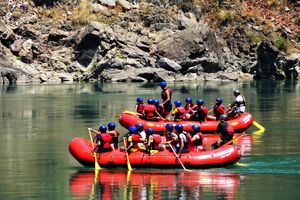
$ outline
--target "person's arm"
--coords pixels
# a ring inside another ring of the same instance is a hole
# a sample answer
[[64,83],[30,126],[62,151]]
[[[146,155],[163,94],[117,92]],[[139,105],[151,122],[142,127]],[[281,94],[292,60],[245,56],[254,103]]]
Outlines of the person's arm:
[[166,119],[162,117],[156,109],[155,112],[160,119]]
[[133,145],[132,138],[132,136],[129,136],[127,139],[127,150],[126,148],[127,152]]
[[136,114],[137,112],[138,105],[136,103],[134,111]]

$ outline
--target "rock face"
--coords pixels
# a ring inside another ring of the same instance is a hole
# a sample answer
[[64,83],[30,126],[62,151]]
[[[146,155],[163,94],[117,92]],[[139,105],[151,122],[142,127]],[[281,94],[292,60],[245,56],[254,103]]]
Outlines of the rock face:
[[[182,1],[156,1],[118,0],[105,0],[59,1],[57,9],[57,15],[23,0],[10,0],[8,4],[1,4],[0,19],[0,62],[1,82],[11,84],[21,82],[34,82],[92,81],[113,82],[146,82],[161,81],[228,80],[235,81],[254,78],[291,79],[297,79],[300,71],[299,53],[287,54],[279,50],[267,39],[260,43],[249,41],[249,33],[263,34],[263,27],[259,26],[254,19],[247,19],[243,21],[224,20],[219,26],[212,27],[208,19],[202,16],[205,9]],[[286,27],[278,29],[286,38],[296,34]],[[220,5],[227,9],[235,8],[233,3],[232,7],[222,1]],[[294,39],[294,45],[300,49],[299,40]],[[86,8],[87,15],[82,15],[82,8]],[[77,15],[79,15],[79,20],[75,21]],[[250,27],[249,31],[244,29]]]
[[261,43],[257,49],[258,61],[256,67],[256,74],[255,78],[260,79],[276,79],[280,80],[288,78],[289,79],[297,79],[297,78],[299,74],[299,55],[294,57],[283,57],[280,53],[278,49],[269,42],[265,41]]

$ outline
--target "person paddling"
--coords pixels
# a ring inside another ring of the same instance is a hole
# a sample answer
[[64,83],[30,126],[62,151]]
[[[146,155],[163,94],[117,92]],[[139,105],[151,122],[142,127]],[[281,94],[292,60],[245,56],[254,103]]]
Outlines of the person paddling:
[[165,81],[161,81],[159,85],[160,85],[162,91],[161,92],[162,104],[160,105],[162,105],[164,109],[163,108],[164,113],[164,117],[167,117],[171,111],[172,109],[172,105],[171,101],[172,97],[172,91],[171,89],[167,87],[167,83]]
[[176,124],[175,127],[175,132],[177,133],[178,137],[178,141],[176,145],[175,144],[176,153],[177,153],[179,157],[181,153],[188,153],[189,151],[188,147],[188,143],[187,132],[183,131],[183,125],[181,124]]
[[238,90],[234,90],[233,95],[234,93],[235,99],[230,105],[230,109],[228,111],[228,116],[229,114],[231,118],[233,118],[243,114],[245,112],[246,106],[246,100],[244,96],[240,94],[240,91]]
[[112,142],[115,150],[116,149],[118,148],[118,136],[120,135],[119,131],[115,130],[116,125],[115,124],[114,122],[110,122],[107,124],[108,130],[107,132],[112,136]]
[[205,105],[204,107],[204,100],[202,99],[198,99],[197,102],[197,106],[195,110],[194,112],[193,110],[193,116],[192,114],[191,119],[196,120],[200,122],[206,121],[209,110],[208,109]]
[[228,124],[227,119],[228,121],[228,116],[226,115],[222,115],[219,117],[219,121],[220,121],[217,127],[217,133],[220,134],[220,140],[219,140],[211,145],[211,149],[213,150],[218,148],[229,141],[233,139],[234,131],[233,127],[232,126]]
[[126,143],[127,141],[126,148],[127,152],[136,152],[138,149],[138,144],[140,141],[140,136],[137,132],[137,130],[136,126],[129,126],[127,135],[126,136]]
[[220,116],[225,114],[225,107],[224,107],[222,98],[218,97],[217,99],[216,97],[216,102],[213,108],[213,112],[216,119],[216,120],[220,120],[219,119]]
[[153,120],[151,121],[157,120],[157,117],[155,116],[158,116],[158,118],[164,119],[158,112],[154,104],[154,99],[150,98],[149,98],[147,102],[148,103],[145,107],[143,113],[144,118],[148,120]]
[[145,130],[147,137],[147,143],[146,147],[147,151],[149,154],[149,155],[155,153],[157,153],[159,150],[159,146],[162,140],[161,136],[159,134],[155,134],[153,129],[151,128],[149,128]]
[[191,137],[189,143],[190,143],[189,146],[191,151],[201,151],[203,150],[203,146],[202,146],[204,138],[204,136],[200,131],[200,126],[198,125],[192,125]]
[[96,134],[93,140],[96,144],[94,151],[97,153],[109,152],[110,151],[115,150],[114,146],[112,142],[113,142],[112,137],[108,132],[107,134],[107,127],[102,125],[101,125],[97,131],[93,129],[89,128],[89,130],[95,132]]
[[143,113],[145,106],[144,101],[142,97],[138,97],[136,100],[137,102],[135,106],[135,112],[141,114]]

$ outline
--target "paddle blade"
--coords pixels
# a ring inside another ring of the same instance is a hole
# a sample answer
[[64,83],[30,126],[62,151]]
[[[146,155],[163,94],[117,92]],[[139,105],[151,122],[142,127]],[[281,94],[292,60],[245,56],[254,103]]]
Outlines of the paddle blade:
[[265,131],[265,128],[257,122],[255,121],[253,121],[253,125],[255,125],[259,130],[264,131]]
[[95,170],[97,171],[101,169],[101,168],[97,160],[97,157],[95,153],[94,152],[95,162]]

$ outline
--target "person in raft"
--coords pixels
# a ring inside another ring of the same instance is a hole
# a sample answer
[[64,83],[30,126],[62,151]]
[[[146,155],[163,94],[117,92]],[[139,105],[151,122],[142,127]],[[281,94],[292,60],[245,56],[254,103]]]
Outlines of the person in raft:
[[101,124],[98,130],[99,131],[97,131],[93,129],[89,128],[89,130],[95,132],[96,134],[93,140],[96,144],[96,145],[93,150],[97,153],[109,152],[110,151],[115,150],[112,137],[108,132],[107,134],[107,127],[102,125]]
[[141,114],[143,113],[145,106],[144,101],[142,97],[138,97],[136,100],[137,104],[136,102],[135,108],[135,112]]
[[147,128],[145,132],[146,132],[147,138],[146,150],[149,154],[150,155],[158,152],[159,150],[160,143],[162,142],[162,138],[159,134],[155,134],[153,129],[151,128]]
[[162,104],[160,105],[162,105],[164,109],[163,108],[164,113],[164,117],[167,117],[172,110],[172,105],[171,101],[172,97],[172,91],[171,89],[167,87],[167,83],[165,81],[161,81],[159,85],[160,85],[162,91],[161,92]]
[[200,122],[206,121],[207,117],[209,111],[208,108],[204,106],[204,100],[202,99],[198,99],[197,102],[197,106],[191,117],[191,119],[196,120]]
[[186,111],[184,107],[182,107],[182,102],[178,100],[177,99],[174,103],[175,107],[172,113],[173,118],[174,116],[174,121],[181,121],[186,119],[186,115],[185,117]]
[[189,142],[189,149],[192,151],[202,151],[203,149],[203,145],[202,147],[204,136],[200,131],[200,126],[198,125],[192,125],[192,129]]
[[233,118],[241,115],[245,112],[246,106],[246,100],[244,96],[240,94],[240,91],[238,90],[234,90],[233,93],[235,97],[235,99],[230,105],[230,109],[229,107],[228,114],[230,118]]
[[138,149],[140,150],[144,150],[143,151],[147,148],[145,146],[147,142],[147,136],[145,130],[144,132],[144,127],[142,123],[138,123],[134,126],[137,128],[137,132],[140,136],[140,142],[136,145],[138,145]]
[[169,149],[169,145],[173,145],[173,146],[177,143],[178,139],[178,135],[173,131],[174,128],[172,124],[166,124],[165,127],[166,130],[164,131],[165,135],[166,142],[165,144],[161,144],[162,149],[165,150]]
[[[158,118],[164,119],[158,112],[154,104],[154,100],[151,98],[149,99],[148,99],[147,103],[148,103],[145,107],[143,113],[143,117],[148,120],[154,121]],[[157,116],[159,117],[156,117]]]
[[126,148],[127,152],[136,152],[138,149],[138,144],[140,141],[140,136],[137,132],[137,130],[136,126],[129,126],[128,131],[128,133],[126,135]]
[[217,133],[220,134],[220,140],[219,140],[211,145],[211,149],[213,150],[218,148],[229,141],[233,139],[234,131],[233,127],[227,123],[228,116],[226,115],[222,115],[219,117],[219,121],[220,121],[217,127]]
[[[159,100],[158,99],[154,99],[154,104],[157,110],[157,111],[160,115],[160,116],[164,117],[164,109],[162,105],[161,105]],[[158,117],[157,115],[156,117]]]
[[219,119],[220,116],[225,114],[225,108],[223,104],[222,105],[223,101],[222,98],[218,97],[217,99],[216,97],[216,102],[213,108],[213,113],[216,120],[220,120]]
[[186,104],[184,108],[186,112],[186,114],[185,114],[187,119],[190,119],[191,117],[191,116],[197,107],[197,105],[195,105],[194,106],[193,101],[191,97],[187,97],[189,98],[186,98],[185,103],[186,101]]
[[175,145],[176,153],[177,153],[179,157],[181,153],[187,153],[191,150],[188,149],[188,139],[187,134],[188,136],[187,132],[183,131],[183,125],[181,124],[176,124],[175,127],[175,131],[178,136],[177,144]]
[[114,149],[117,149],[118,147],[118,136],[120,135],[119,131],[115,130],[116,125],[115,124],[114,122],[110,122],[107,124],[108,130],[107,132],[112,136],[112,142],[114,146]]

